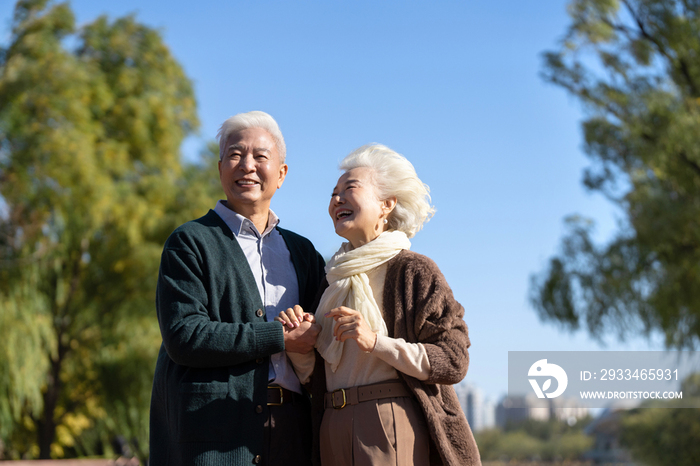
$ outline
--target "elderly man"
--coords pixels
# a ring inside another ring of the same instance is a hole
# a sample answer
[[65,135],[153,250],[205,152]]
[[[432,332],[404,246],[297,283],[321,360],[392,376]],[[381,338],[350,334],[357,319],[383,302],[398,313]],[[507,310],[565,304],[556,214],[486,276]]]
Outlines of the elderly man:
[[305,353],[312,350],[319,330],[317,325],[307,321],[291,331],[272,319],[281,311],[294,306],[310,307],[323,277],[324,261],[308,240],[278,226],[279,220],[270,207],[272,197],[281,186],[287,173],[284,140],[275,119],[263,112],[250,112],[232,117],[224,122],[218,133],[220,149],[219,174],[226,201],[222,200],[203,217],[189,222],[176,229],[167,240],[162,255],[157,290],[157,312],[163,341],[157,362],[151,404],[150,433],[150,465],[305,465],[310,463],[310,405],[285,352]]

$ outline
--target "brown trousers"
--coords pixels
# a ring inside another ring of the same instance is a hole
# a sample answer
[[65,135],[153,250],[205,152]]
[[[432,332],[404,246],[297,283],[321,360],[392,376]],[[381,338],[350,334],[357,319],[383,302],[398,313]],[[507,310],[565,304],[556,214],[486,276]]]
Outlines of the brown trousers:
[[429,436],[423,413],[415,400],[411,396],[367,401],[340,409],[327,408],[324,413],[320,434],[321,466],[427,466],[429,462]]

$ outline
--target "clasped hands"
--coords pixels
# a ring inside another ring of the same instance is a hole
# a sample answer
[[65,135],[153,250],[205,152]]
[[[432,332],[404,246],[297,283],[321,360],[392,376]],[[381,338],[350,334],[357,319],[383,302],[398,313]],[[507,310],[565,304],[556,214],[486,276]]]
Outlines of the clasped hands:
[[[285,335],[285,351],[306,353],[312,350],[321,327],[316,321],[315,315],[304,312],[301,306],[297,305],[280,313],[275,319],[283,324]],[[365,352],[371,352],[376,345],[377,336],[371,329],[359,311],[343,306],[331,310],[324,316],[333,318],[335,322],[333,333],[337,341],[343,342],[349,339],[355,340],[359,348]],[[297,351],[289,348],[286,335],[301,331],[307,337],[311,337],[312,329],[316,329],[313,335],[313,342],[309,351]]]

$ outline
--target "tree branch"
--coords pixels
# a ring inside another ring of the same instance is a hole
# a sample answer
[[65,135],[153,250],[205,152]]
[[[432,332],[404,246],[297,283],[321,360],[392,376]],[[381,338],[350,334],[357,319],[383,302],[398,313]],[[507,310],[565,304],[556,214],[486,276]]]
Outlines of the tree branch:
[[674,57],[668,53],[665,46],[655,37],[650,34],[640,16],[633,8],[630,4],[628,0],[622,0],[622,2],[626,7],[629,13],[639,28],[639,35],[657,47],[657,51],[668,60],[671,65],[676,63],[685,79],[688,86],[693,97],[698,97],[698,89],[691,75],[687,62],[684,58],[678,56]]
[[[682,161],[688,165],[699,177],[700,175],[700,165],[689,158],[685,152],[686,151],[681,151],[678,155]],[[649,134],[644,132],[640,135],[644,140],[650,143],[652,143],[656,140]]]
[[700,176],[700,165],[688,158],[684,150],[679,153],[680,158],[699,176]]

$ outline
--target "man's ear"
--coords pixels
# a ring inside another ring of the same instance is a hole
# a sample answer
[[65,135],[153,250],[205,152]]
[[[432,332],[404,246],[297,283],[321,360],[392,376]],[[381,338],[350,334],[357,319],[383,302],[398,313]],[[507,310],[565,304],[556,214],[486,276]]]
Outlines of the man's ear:
[[283,163],[280,167],[279,176],[277,185],[277,189],[280,189],[283,183],[288,171],[288,165]]

